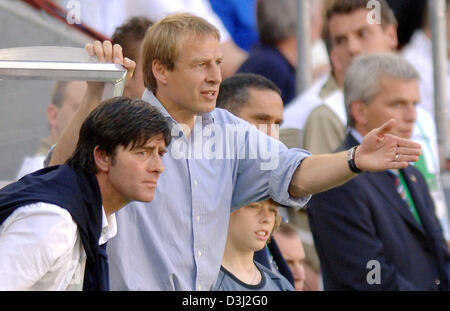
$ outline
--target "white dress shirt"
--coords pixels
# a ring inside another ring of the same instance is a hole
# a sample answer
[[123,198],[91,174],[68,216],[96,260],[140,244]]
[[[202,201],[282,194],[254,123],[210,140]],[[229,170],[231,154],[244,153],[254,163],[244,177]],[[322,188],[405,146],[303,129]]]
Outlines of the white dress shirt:
[[[79,11],[81,22],[110,37],[112,36],[116,28],[123,24],[128,19],[135,16],[144,16],[155,22],[164,17],[172,13],[181,12],[188,12],[204,18],[217,27],[221,35],[221,42],[229,41],[231,37],[223,23],[213,10],[208,0],[112,0],[82,0],[79,5]],[[70,0],[58,0],[58,2],[65,10],[76,12],[73,5],[74,1]]]
[[[402,52],[405,58],[413,65],[420,75],[420,80],[419,85],[421,98],[419,105],[429,112],[434,118],[434,87],[433,66],[432,43],[423,31],[419,30],[414,33],[414,34],[409,43]],[[447,79],[446,83],[447,87],[450,91],[450,62],[447,65]],[[450,107],[450,97],[447,98],[447,107]],[[450,109],[448,108],[448,114],[450,117]]]
[[[14,211],[3,223],[0,227],[0,290],[82,290],[86,257],[77,226],[68,211],[56,205],[40,202],[21,207]],[[116,235],[117,229],[114,213],[107,217],[102,208],[102,230],[99,245],[103,244]]]

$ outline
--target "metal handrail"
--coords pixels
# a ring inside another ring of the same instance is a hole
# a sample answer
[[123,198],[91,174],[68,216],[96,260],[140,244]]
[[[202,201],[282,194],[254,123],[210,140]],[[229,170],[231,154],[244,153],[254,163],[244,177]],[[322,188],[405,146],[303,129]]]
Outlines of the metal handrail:
[[5,49],[0,49],[0,79],[39,80],[63,80],[68,81],[72,80],[95,81],[104,82],[113,86],[112,91],[106,87],[105,92],[111,92],[112,97],[122,95],[124,90],[127,70],[123,66],[110,63],[97,63],[95,58],[91,57],[83,48],[46,46],[44,47],[28,47]]

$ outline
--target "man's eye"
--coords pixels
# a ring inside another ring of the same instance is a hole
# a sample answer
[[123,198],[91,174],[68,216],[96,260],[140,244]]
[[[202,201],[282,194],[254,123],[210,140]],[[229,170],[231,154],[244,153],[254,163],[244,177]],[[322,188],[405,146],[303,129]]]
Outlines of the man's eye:
[[336,38],[335,41],[335,45],[342,45],[344,43],[344,39],[342,38]]

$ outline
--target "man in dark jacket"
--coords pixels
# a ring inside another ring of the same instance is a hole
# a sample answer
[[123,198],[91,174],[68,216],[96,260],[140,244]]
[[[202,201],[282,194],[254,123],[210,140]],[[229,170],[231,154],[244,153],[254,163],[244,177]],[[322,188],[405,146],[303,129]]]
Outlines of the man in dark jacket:
[[[429,194],[427,185],[419,171],[410,166],[404,169],[373,173],[364,172],[347,184],[314,196],[310,202],[307,209],[315,244],[321,263],[325,290],[450,290],[450,258],[440,225],[435,216],[433,202]],[[359,144],[364,136],[373,128],[392,118],[396,120],[398,126],[390,133],[405,138],[411,137],[416,117],[415,105],[420,100],[418,82],[418,74],[408,62],[398,56],[388,54],[380,55],[363,56],[356,59],[347,72],[344,91],[348,118],[349,132],[341,148],[350,148]],[[401,161],[402,156],[398,155],[402,148],[397,148],[396,160]]]
[[131,100],[125,97],[116,97],[105,102],[91,113],[80,130],[77,148],[65,165],[49,167],[25,176],[15,183],[8,185],[0,191],[0,278],[0,290],[109,290],[108,265],[105,249],[106,242],[116,234],[116,225],[114,213],[133,200],[148,202],[152,200],[158,178],[163,170],[162,157],[170,140],[168,123],[159,111],[142,100]]

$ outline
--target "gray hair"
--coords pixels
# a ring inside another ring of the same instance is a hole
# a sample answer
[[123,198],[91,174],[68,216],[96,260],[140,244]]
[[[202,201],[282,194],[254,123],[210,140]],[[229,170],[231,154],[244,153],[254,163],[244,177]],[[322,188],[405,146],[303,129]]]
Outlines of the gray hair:
[[419,75],[413,66],[407,60],[400,56],[393,53],[385,53],[381,54],[361,55],[354,59],[354,60],[347,70],[344,85],[344,95],[348,124],[349,128],[355,126],[355,121],[351,113],[351,104],[356,101],[360,101],[370,105],[372,100],[380,91],[380,82],[383,77],[390,77],[405,80],[410,80],[419,79]]
[[296,36],[297,18],[297,0],[258,0],[257,5],[257,22],[260,41],[264,44],[274,46],[278,42],[291,36]]

